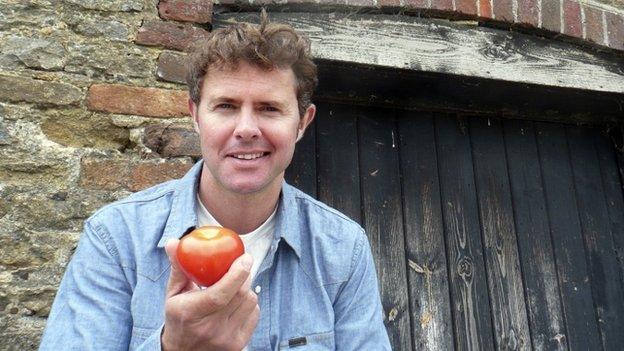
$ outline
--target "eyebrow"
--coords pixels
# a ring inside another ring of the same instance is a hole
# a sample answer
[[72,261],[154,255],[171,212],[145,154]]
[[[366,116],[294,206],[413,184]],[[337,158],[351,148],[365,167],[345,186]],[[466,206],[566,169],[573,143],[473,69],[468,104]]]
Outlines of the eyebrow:
[[[227,103],[236,103],[240,101],[234,98],[230,98],[225,96],[217,96],[213,97],[209,96],[207,100],[210,104]],[[278,100],[267,100],[265,101],[260,101],[255,105],[266,106],[274,106],[280,109],[284,109],[288,105]]]

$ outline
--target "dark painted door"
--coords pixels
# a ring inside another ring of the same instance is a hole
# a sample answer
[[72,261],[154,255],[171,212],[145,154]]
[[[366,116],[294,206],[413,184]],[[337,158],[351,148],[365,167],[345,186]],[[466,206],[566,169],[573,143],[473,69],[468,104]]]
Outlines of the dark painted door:
[[616,151],[601,128],[516,120],[494,119],[321,103],[316,120],[298,147],[286,177],[292,184],[347,214],[365,227],[375,256],[387,328],[394,350],[619,350],[624,348],[624,207]]

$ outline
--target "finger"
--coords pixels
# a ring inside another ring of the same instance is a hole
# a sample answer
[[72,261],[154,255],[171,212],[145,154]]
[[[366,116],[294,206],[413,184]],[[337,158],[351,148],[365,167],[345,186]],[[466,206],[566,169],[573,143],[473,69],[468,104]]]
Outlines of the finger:
[[242,302],[237,309],[233,311],[229,318],[230,323],[231,321],[233,327],[238,327],[242,326],[253,310],[258,303],[258,299],[256,294],[251,291],[247,291],[242,299]]
[[187,291],[197,289],[196,285],[187,277],[181,269],[177,259],[177,248],[179,243],[179,239],[170,239],[165,245],[165,249],[171,264],[171,269],[166,294],[167,298],[174,296]]
[[251,291],[251,274],[238,291],[235,296],[231,299],[226,308],[222,311],[223,315],[229,318],[235,310],[237,310]]
[[260,309],[257,303],[250,310],[243,312],[242,310],[241,312],[243,320],[239,332],[244,340],[249,340],[251,337],[257,325],[259,319],[260,313]]
[[189,304],[188,308],[200,311],[205,314],[211,314],[217,311],[224,311],[249,277],[253,259],[251,255],[246,253],[235,260],[228,271],[217,283],[203,290],[193,292],[188,295],[189,299]]

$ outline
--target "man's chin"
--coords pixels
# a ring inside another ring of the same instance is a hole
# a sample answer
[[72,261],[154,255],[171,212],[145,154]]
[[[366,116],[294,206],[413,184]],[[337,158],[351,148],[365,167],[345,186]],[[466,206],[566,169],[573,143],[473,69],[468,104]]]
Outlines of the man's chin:
[[229,191],[237,194],[244,195],[253,195],[261,192],[269,187],[268,184],[261,183],[257,182],[240,182],[231,184],[227,187]]

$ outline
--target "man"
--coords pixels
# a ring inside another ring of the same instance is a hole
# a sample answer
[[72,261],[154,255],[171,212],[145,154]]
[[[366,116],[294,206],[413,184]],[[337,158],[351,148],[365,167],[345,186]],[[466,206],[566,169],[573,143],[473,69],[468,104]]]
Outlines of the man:
[[[171,350],[272,350],[286,348],[321,350],[388,350],[390,346],[382,320],[382,312],[373,260],[368,242],[362,229],[343,215],[284,183],[284,171],[291,161],[295,145],[315,116],[315,107],[310,100],[316,81],[316,68],[310,57],[308,41],[288,26],[269,24],[263,11],[261,25],[239,24],[217,30],[190,56],[187,79],[190,90],[189,109],[201,142],[202,160],[182,179],[168,182],[140,192],[103,208],[86,221],[83,235],[62,282],[51,312],[41,346],[42,350],[104,349]],[[226,275],[218,283],[206,288],[197,287],[179,269],[176,253],[179,238],[198,225],[222,225],[242,234],[246,253],[235,261]]]

